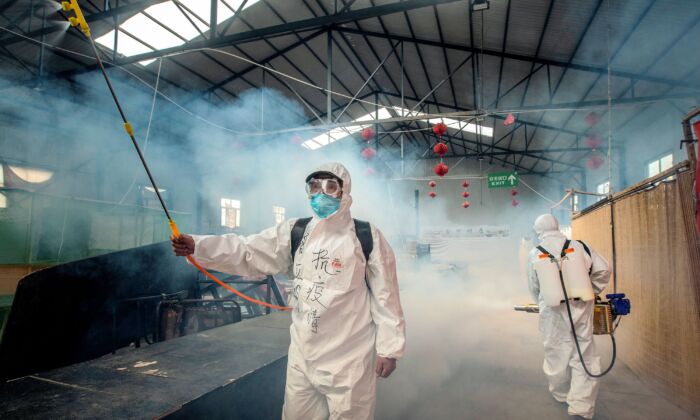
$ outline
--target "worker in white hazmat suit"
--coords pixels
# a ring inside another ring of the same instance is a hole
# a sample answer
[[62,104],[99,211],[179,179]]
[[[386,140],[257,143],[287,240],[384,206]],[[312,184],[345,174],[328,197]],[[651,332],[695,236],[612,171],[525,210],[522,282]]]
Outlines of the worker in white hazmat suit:
[[[582,366],[573,338],[566,306],[564,302],[554,305],[546,305],[544,297],[544,292],[541,288],[543,279],[539,279],[535,266],[544,256],[540,249],[533,248],[530,254],[528,266],[529,289],[534,299],[538,302],[540,310],[539,321],[539,328],[543,338],[545,355],[543,369],[549,382],[549,390],[557,401],[568,404],[568,413],[586,418],[593,418],[599,383],[597,379],[588,376]],[[600,360],[593,343],[593,315],[595,301],[575,298],[570,295],[570,304],[573,321],[584,360],[589,370],[594,374],[600,374]],[[569,252],[579,254],[584,260],[594,294],[597,295],[603,291],[610,279],[610,269],[605,259],[579,241],[570,241]],[[540,246],[554,256],[560,256],[567,238],[559,230],[559,224],[555,217],[550,214],[544,214],[536,219],[533,228],[540,239]],[[555,284],[561,286],[557,277]]]
[[212,236],[181,236],[172,240],[176,255],[191,255],[205,267],[218,271],[247,276],[288,272],[294,276],[293,291],[289,304],[293,307],[283,418],[287,420],[338,419],[370,419],[374,417],[377,377],[388,377],[396,366],[396,360],[403,356],[405,343],[404,318],[400,302],[394,253],[380,231],[370,224],[372,249],[367,262],[349,210],[352,204],[350,175],[342,164],[334,163],[321,166],[307,178],[307,191],[314,214],[306,227],[293,259],[291,239],[296,220],[291,220],[252,236],[242,237],[236,235]]

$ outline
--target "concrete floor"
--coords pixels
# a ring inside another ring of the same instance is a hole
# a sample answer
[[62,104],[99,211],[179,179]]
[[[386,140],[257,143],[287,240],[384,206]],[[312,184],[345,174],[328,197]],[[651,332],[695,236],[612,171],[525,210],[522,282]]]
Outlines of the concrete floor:
[[[479,241],[466,241],[450,244],[449,251],[440,255],[443,264],[416,267],[407,262],[399,263],[403,305],[407,322],[407,353],[391,378],[379,381],[376,419],[568,419],[567,406],[555,401],[548,392],[546,380],[541,370],[543,353],[537,325],[537,315],[512,311],[512,304],[530,302],[525,281],[519,268],[517,242],[505,239],[488,239]],[[611,373],[602,379],[596,411],[596,419],[692,419],[692,417],[639,380],[619,359]],[[610,361],[609,337],[603,336],[595,338],[604,365]],[[461,268],[445,269],[449,261],[460,261]]]

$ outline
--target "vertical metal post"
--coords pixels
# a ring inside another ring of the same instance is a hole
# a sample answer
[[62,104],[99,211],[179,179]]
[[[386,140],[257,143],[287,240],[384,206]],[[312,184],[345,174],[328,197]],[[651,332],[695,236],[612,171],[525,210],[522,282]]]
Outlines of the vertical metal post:
[[30,4],[30,12],[27,27],[27,33],[30,33],[32,28],[32,21],[34,14],[34,0],[32,0]]
[[[271,303],[272,282],[274,282],[274,278],[271,276],[267,276],[266,287],[266,298],[265,302],[269,304]],[[265,308],[266,314],[270,314],[272,309],[268,306]]]
[[218,8],[218,0],[211,0],[210,13],[210,40],[216,39],[217,35],[217,22],[218,16],[217,18]]
[[[114,41],[113,46],[112,61],[116,63],[117,55],[118,41],[118,37],[119,15],[117,14],[114,18]],[[105,10],[109,10],[111,8],[110,5],[109,0],[105,0]],[[119,8],[119,0],[116,0],[115,8]]]
[[[374,137],[375,149],[378,150],[379,148],[379,134],[378,132],[379,128],[379,124],[375,124]],[[378,94],[375,90],[374,100],[375,104],[375,121],[379,120],[379,111],[378,98]]]
[[41,25],[42,31],[41,41],[41,45],[39,53],[39,67],[38,71],[39,83],[42,83],[41,79],[43,75],[44,62],[45,36],[44,31],[46,22],[46,8],[44,5],[42,8],[42,21]]
[[418,241],[418,239],[420,235],[420,225],[419,204],[419,190],[417,189],[415,190],[414,191],[414,200],[415,216],[415,220],[416,238]]
[[[404,94],[404,42],[401,40],[400,60],[401,70],[401,79],[400,83],[401,93],[401,117],[404,118],[404,110],[405,108],[404,103],[405,99]],[[404,134],[403,131],[400,135],[401,157],[401,173],[403,177],[405,175],[404,146]]]
[[327,84],[326,88],[327,92],[327,123],[330,124],[332,123],[332,97],[331,93],[332,89],[332,45],[333,47],[332,31],[329,29],[327,33]]

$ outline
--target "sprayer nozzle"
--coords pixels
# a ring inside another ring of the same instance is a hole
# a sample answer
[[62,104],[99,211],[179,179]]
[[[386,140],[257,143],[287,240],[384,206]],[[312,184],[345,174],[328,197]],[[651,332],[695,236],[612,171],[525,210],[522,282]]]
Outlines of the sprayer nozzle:
[[63,1],[61,4],[64,11],[67,12],[74,11],[76,17],[69,17],[68,19],[72,27],[79,26],[81,30],[88,38],[91,36],[90,29],[84,16],[76,0],[71,0],[69,1]]

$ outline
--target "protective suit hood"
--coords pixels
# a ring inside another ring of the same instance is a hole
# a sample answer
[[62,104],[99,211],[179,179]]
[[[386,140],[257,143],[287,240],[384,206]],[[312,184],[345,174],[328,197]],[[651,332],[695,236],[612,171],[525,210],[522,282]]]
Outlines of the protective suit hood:
[[[351,189],[352,184],[349,172],[345,166],[337,162],[330,162],[322,165],[318,167],[308,175],[306,179],[308,181],[313,176],[317,174],[327,174],[336,177],[342,181],[342,196],[339,210],[324,220],[343,219],[350,218],[350,208],[352,204]],[[318,219],[318,217],[314,212],[313,217]]]
[[557,219],[551,214],[543,214],[536,219],[533,228],[539,239],[542,240],[548,236],[555,236],[559,235],[564,236],[559,230],[559,223]]

